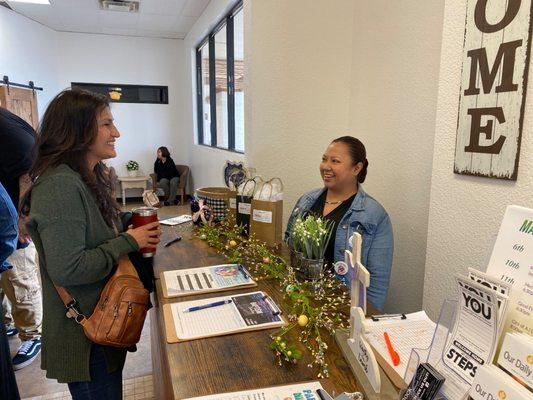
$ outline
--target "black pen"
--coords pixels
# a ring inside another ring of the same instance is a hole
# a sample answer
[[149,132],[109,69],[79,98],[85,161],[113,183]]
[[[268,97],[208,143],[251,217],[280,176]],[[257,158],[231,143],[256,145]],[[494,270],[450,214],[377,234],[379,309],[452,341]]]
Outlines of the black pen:
[[326,391],[322,389],[318,389],[317,392],[318,395],[321,400],[333,400],[333,399]]
[[167,247],[176,242],[180,241],[183,238],[180,236],[178,236],[174,239],[169,241],[164,244],[164,247]]

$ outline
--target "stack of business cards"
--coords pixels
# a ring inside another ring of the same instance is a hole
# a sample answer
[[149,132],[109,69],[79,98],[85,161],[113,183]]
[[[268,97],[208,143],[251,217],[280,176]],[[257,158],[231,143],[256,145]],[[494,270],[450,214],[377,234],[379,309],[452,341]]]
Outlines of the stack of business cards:
[[433,400],[444,383],[445,379],[430,363],[421,363],[418,367],[416,372],[407,390],[401,399],[404,400]]

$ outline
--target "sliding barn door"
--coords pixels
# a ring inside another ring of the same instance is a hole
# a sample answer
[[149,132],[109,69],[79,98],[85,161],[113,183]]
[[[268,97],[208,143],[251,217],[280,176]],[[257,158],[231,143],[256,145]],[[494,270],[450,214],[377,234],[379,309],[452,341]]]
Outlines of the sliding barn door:
[[38,125],[37,96],[33,90],[13,87],[2,86],[0,89],[0,106],[7,109],[26,121],[36,130]]

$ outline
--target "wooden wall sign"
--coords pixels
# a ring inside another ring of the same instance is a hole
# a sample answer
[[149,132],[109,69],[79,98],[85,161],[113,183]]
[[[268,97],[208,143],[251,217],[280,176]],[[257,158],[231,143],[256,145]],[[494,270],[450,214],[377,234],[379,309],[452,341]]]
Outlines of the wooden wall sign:
[[531,28],[532,0],[468,0],[462,64],[462,75],[458,117],[454,173],[481,176],[511,180],[516,180],[518,167],[521,136],[526,98],[526,92],[531,41]]

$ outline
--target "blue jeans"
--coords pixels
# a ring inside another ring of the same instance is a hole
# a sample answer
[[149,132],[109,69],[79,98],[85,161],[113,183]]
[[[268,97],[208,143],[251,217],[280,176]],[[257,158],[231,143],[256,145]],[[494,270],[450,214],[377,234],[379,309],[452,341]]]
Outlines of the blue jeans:
[[93,343],[90,356],[90,369],[91,381],[67,383],[73,400],[122,400],[122,368],[112,373],[108,373],[103,347]]

